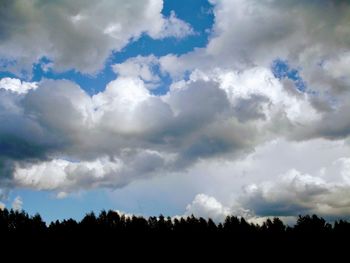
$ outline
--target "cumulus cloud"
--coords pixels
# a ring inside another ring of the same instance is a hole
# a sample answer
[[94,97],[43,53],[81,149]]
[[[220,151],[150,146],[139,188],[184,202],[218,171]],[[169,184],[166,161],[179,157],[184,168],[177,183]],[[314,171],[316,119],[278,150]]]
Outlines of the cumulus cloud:
[[[213,0],[215,20],[212,30],[211,37],[207,46],[180,56],[169,54],[159,59],[162,70],[169,73],[175,80],[183,78],[185,73],[189,71],[199,71],[209,74],[215,69],[229,72],[229,74],[220,74],[233,86],[235,82],[250,83],[253,89],[240,89],[239,94],[253,92],[254,96],[237,107],[242,111],[241,118],[256,118],[263,115],[264,109],[264,99],[261,95],[267,96],[274,103],[280,103],[289,104],[289,110],[285,113],[301,125],[288,136],[294,140],[305,140],[321,137],[334,140],[346,138],[350,135],[349,122],[347,116],[349,109],[349,89],[350,81],[348,76],[349,52],[350,45],[348,38],[350,33],[347,25],[350,6],[349,2],[324,0],[320,1],[281,1],[231,0],[217,1]],[[252,76],[249,71],[259,69],[263,77],[271,79],[266,72],[270,71],[276,60],[283,60],[298,71],[299,80],[304,82],[306,91],[298,92],[298,88],[287,78],[282,79],[283,89],[290,92],[289,96],[277,92],[276,85],[267,85],[261,86],[255,82],[258,75]],[[251,115],[251,109],[260,109],[259,113]],[[279,127],[285,126],[286,122],[280,122]],[[305,112],[303,121],[299,113]],[[307,101],[299,98],[307,95]],[[233,71],[242,72],[241,74],[232,74]],[[292,116],[297,112],[298,120]]]
[[[274,216],[258,216],[254,214],[251,210],[242,208],[237,204],[229,207],[224,205],[220,202],[214,197],[201,193],[203,194],[197,194],[192,202],[186,206],[186,210],[183,217],[187,217],[193,215],[196,217],[202,217],[208,219],[208,218],[212,219],[215,223],[223,223],[227,216],[231,216],[242,217],[246,219],[250,223],[262,225],[269,217],[270,219]],[[285,223],[291,225],[295,224],[296,220],[296,216],[286,216],[280,215],[279,218]]]
[[157,63],[153,56],[136,58],[115,66],[120,75],[117,79],[109,83],[105,90],[91,97],[77,85],[67,80],[45,80],[23,93],[14,93],[4,89],[0,96],[0,109],[3,113],[0,117],[7,125],[0,128],[0,142],[3,146],[0,151],[4,165],[3,173],[8,175],[2,178],[15,178],[15,184],[38,189],[47,189],[70,192],[74,189],[97,187],[121,187],[138,178],[156,174],[162,171],[181,171],[204,159],[223,158],[238,158],[254,150],[256,146],[277,136],[289,136],[302,127],[307,127],[309,123],[320,119],[318,112],[314,109],[308,94],[287,92],[281,81],[274,77],[270,70],[259,67],[240,72],[218,69],[210,71],[195,70],[186,81],[174,82],[166,94],[159,96],[153,95],[147,86],[147,80],[153,80],[159,73],[150,72],[149,66]]
[[[45,81],[39,84],[38,88],[25,94],[15,95],[6,91],[2,93],[4,112],[2,119],[13,122],[13,131],[10,125],[3,126],[0,133],[4,145],[1,149],[1,156],[12,165],[10,171],[21,184],[34,186],[40,189],[67,188],[61,181],[70,178],[70,174],[95,174],[111,164],[112,169],[99,177],[108,178],[109,185],[120,186],[132,179],[126,177],[119,182],[118,176],[112,179],[112,174],[118,174],[118,163],[125,163],[126,168],[121,170],[131,176],[144,175],[159,170],[157,168],[182,169],[199,158],[204,158],[227,152],[244,150],[251,143],[249,138],[229,134],[229,130],[236,127],[240,130],[245,130],[245,127],[234,120],[230,120],[231,106],[223,90],[214,82],[207,83],[200,80],[187,83],[185,88],[172,91],[164,96],[153,96],[140,79],[120,77],[108,85],[105,91],[90,97],[76,85],[67,81]],[[32,175],[45,184],[52,183],[44,188]],[[222,120],[227,123],[221,128],[216,125]],[[205,100],[208,107],[198,107]],[[110,161],[100,162],[106,155]],[[81,180],[74,185],[86,185]],[[48,174],[55,175],[52,179]],[[20,178],[27,177],[23,182]],[[99,164],[99,169],[93,168]],[[93,183],[86,178],[87,182]]]
[[[350,206],[349,185],[343,180],[337,183],[336,181],[327,181],[327,176],[320,177],[315,175],[303,174],[296,170],[291,170],[280,176],[277,180],[264,182],[260,184],[251,184],[246,187],[241,201],[244,207],[248,207],[258,215],[267,216],[277,216],[281,215],[290,216],[300,214],[309,214],[314,213],[325,216],[350,216]],[[344,175],[348,159],[342,160],[337,161],[341,162],[340,167],[341,171],[340,174]]]
[[[349,187],[348,179],[349,151],[349,145],[343,141],[332,141],[321,139],[300,142],[278,139],[255,146],[255,151],[243,157],[236,159],[209,160],[201,161],[189,169],[187,174],[170,176],[171,186],[165,189],[170,196],[176,195],[176,189],[183,189],[181,197],[183,198],[179,206],[184,208],[189,204],[196,203],[199,207],[197,198],[192,193],[202,193],[215,199],[231,214],[237,216],[243,216],[251,222],[260,223],[268,218],[281,217],[285,223],[294,224],[297,214],[306,214],[317,213],[331,220],[342,217],[349,218],[349,203],[347,203]],[[202,218],[213,216],[205,208],[200,208]],[[152,187],[157,187],[157,180],[151,180]],[[164,184],[158,183],[163,191]],[[190,216],[191,211],[183,213]],[[128,193],[132,190],[129,186]],[[205,202],[199,203],[204,206]],[[190,200],[194,198],[196,202]]]
[[186,37],[186,36],[195,34],[195,33],[191,26],[187,23],[183,21],[176,17],[175,11],[171,11],[170,14],[169,18],[165,19],[164,19],[162,24],[161,29],[156,32],[152,32],[150,33],[151,37],[153,37],[157,39],[160,39],[168,37],[174,37],[179,39],[182,38]]
[[214,35],[207,48],[208,53],[217,57],[223,58],[230,63],[237,63],[244,66],[270,64],[273,59],[282,58],[298,63],[310,66],[318,61],[327,60],[349,48],[348,38],[349,30],[347,25],[350,6],[347,1],[339,1],[323,0],[315,2],[295,1],[243,0],[232,0],[217,1],[213,0],[216,21],[213,29]]
[[12,205],[12,209],[16,210],[17,211],[22,210],[23,202],[21,197],[19,196],[18,196],[13,200]]
[[221,222],[229,215],[231,215],[231,211],[230,208],[226,207],[219,202],[213,197],[203,194],[197,194],[192,202],[193,203],[188,204],[186,208],[185,216],[188,216],[193,215],[197,217],[210,218],[217,222]]
[[302,174],[296,170],[290,170],[275,181],[271,182],[264,182],[259,185],[252,184],[245,187],[244,192],[245,197],[243,201],[244,205],[249,207],[257,213],[264,216],[271,215],[287,215],[304,214],[309,212],[316,204],[312,200],[317,199],[328,191],[325,181],[321,178],[310,176],[312,175]]
[[159,61],[153,54],[147,57],[139,56],[131,58],[123,62],[124,63],[114,64],[112,67],[113,69],[119,76],[124,77],[139,78],[145,82],[147,87],[151,89],[156,87],[160,83],[161,79],[156,70],[159,69]]
[[0,202],[0,210],[4,210],[6,206],[5,205],[4,203]]
[[350,217],[350,196],[349,173],[348,171],[350,160],[349,158],[340,158],[330,165],[319,170],[316,174],[312,175],[292,169],[280,175],[276,178],[263,180],[259,183],[245,185],[240,193],[233,199],[224,205],[214,197],[203,194],[196,195],[193,201],[187,205],[185,215],[193,215],[207,218],[211,218],[218,222],[223,220],[227,215],[242,216],[254,223],[262,223],[266,218],[279,217],[289,224],[295,222],[295,216],[306,214],[317,214],[329,218]]
[[133,154],[127,153],[123,153],[121,157],[116,157],[113,159],[105,157],[90,161],[71,161],[60,159],[55,159],[48,161],[35,164],[31,163],[21,164],[17,162],[15,168],[13,178],[18,186],[41,190],[61,190],[57,195],[58,198],[65,198],[70,191],[80,189],[88,189],[100,187],[116,188],[121,187],[138,178],[147,178],[147,176],[153,175],[165,165],[166,160],[158,152],[144,150]]
[[[0,36],[2,40],[0,45],[1,69],[19,73],[26,71],[31,74],[32,63],[38,63],[44,57],[53,61],[49,65],[56,71],[63,71],[72,69],[86,73],[93,74],[102,68],[107,57],[114,51],[119,51],[130,42],[138,38],[144,33],[156,39],[167,37],[181,38],[193,33],[191,26],[185,22],[177,18],[173,11],[168,18],[161,15],[163,0],[131,1],[84,1],[76,1],[72,3],[67,1],[53,2],[41,2],[36,0],[23,2],[19,0],[7,0],[2,2],[0,15],[2,18],[0,24]],[[45,62],[43,67],[47,68]]]
[[26,93],[30,90],[33,89],[37,88],[37,83],[33,82],[28,82],[22,81],[18,79],[14,78],[4,78],[0,79],[0,89],[2,89],[10,91],[21,94]]

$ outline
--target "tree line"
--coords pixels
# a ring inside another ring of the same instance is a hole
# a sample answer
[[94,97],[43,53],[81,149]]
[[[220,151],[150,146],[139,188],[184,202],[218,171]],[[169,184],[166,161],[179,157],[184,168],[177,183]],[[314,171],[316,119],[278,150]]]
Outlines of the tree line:
[[187,249],[195,244],[201,244],[205,251],[214,247],[221,249],[226,246],[237,249],[241,247],[264,248],[268,251],[272,247],[281,251],[285,247],[297,246],[300,251],[312,245],[321,247],[325,244],[330,245],[340,244],[340,240],[350,238],[350,222],[343,220],[339,220],[331,224],[321,217],[314,215],[308,215],[298,216],[295,226],[287,226],[278,218],[268,219],[260,225],[248,222],[244,217],[229,216],[221,223],[216,223],[211,219],[193,216],[178,218],[165,217],[161,215],[156,217],[126,216],[113,211],[102,211],[98,216],[92,212],[85,215],[83,219],[79,221],[72,219],[58,220],[47,225],[38,214],[31,216],[24,211],[18,211],[3,209],[0,213],[0,236],[2,241],[6,240],[6,245],[13,244],[17,245],[38,244],[49,247],[53,244],[59,244],[67,249],[83,244],[88,247],[92,244],[105,248],[106,246],[121,249],[128,246],[139,247],[154,246],[158,248],[164,247],[169,248],[179,247]]
[[249,223],[244,217],[229,216],[221,223],[215,223],[212,219],[198,218],[194,216],[172,218],[161,215],[157,217],[153,216],[147,218],[140,216],[127,216],[111,210],[107,211],[102,211],[96,216],[94,212],[87,213],[81,221],[77,221],[73,219],[57,220],[47,225],[39,214],[31,216],[24,211],[11,210],[5,209],[0,210],[0,230],[1,234],[33,234],[38,235],[46,233],[51,234],[61,234],[78,232],[103,233],[164,233],[168,234],[173,233],[233,233],[237,235],[242,234],[246,235],[253,234],[259,235],[268,234],[296,234],[300,233],[321,234],[339,233],[350,234],[350,223],[345,220],[338,220],[331,224],[321,217],[314,215],[299,215],[294,226],[287,226],[277,217],[267,220],[261,224]]

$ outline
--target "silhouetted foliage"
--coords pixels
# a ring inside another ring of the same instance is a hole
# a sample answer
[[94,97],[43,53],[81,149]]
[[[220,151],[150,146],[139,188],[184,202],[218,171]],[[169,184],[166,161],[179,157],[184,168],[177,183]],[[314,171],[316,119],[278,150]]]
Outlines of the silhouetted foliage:
[[215,223],[212,219],[198,218],[192,215],[185,218],[172,218],[162,216],[145,218],[138,216],[125,216],[113,211],[103,211],[97,216],[92,212],[87,214],[80,222],[70,219],[59,221],[58,220],[46,225],[39,214],[30,217],[25,211],[0,210],[0,234],[3,240],[14,242],[21,240],[25,243],[38,244],[38,242],[48,245],[56,243],[69,247],[73,247],[77,244],[98,244],[103,247],[107,245],[120,248],[130,245],[139,246],[163,247],[172,240],[181,240],[172,245],[176,247],[180,244],[188,250],[193,244],[200,244],[204,246],[223,246],[228,245],[237,249],[247,245],[252,246],[265,247],[265,251],[280,249],[294,244],[302,250],[310,246],[310,244],[322,247],[323,243],[331,244],[349,236],[350,232],[350,223],[343,220],[335,221],[333,225],[328,223],[324,219],[314,215],[299,216],[294,226],[287,226],[278,218],[268,219],[261,225],[251,223],[240,217],[228,216],[223,223]]

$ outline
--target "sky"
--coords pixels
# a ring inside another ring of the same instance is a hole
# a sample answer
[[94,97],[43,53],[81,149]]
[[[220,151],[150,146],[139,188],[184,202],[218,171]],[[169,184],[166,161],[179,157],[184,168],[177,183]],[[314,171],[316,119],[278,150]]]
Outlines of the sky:
[[212,218],[219,223],[229,214],[245,217],[253,222],[277,216],[290,223],[300,214],[317,214],[331,220],[350,217],[350,17],[350,1],[330,0],[303,1],[299,0],[129,0],[76,1],[2,0],[0,8],[0,206],[40,214],[47,221],[68,218],[81,219],[87,212],[108,209],[139,215],[199,216]]

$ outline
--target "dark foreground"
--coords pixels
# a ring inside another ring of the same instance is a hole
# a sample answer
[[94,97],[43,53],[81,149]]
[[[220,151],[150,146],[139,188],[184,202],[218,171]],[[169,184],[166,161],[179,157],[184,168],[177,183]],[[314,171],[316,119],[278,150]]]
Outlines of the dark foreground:
[[0,210],[0,221],[1,251],[18,253],[18,256],[41,256],[49,254],[48,260],[63,258],[68,255],[73,255],[86,258],[95,256],[104,257],[113,257],[115,262],[120,257],[126,256],[131,260],[139,257],[161,259],[163,254],[174,259],[189,255],[199,258],[216,257],[215,263],[219,259],[230,259],[246,257],[248,259],[259,258],[278,259],[289,262],[290,259],[314,259],[318,258],[335,260],[349,254],[350,246],[350,222],[340,220],[331,225],[318,216],[299,216],[296,225],[292,227],[287,226],[279,219],[268,220],[261,226],[248,223],[245,219],[232,216],[227,217],[223,223],[216,224],[210,219],[191,217],[172,220],[170,217],[166,218],[162,216],[146,218],[136,216],[129,218],[112,211],[102,211],[98,217],[92,213],[88,214],[79,222],[71,219],[53,222],[48,227],[39,215],[31,216],[23,212],[5,210]]

